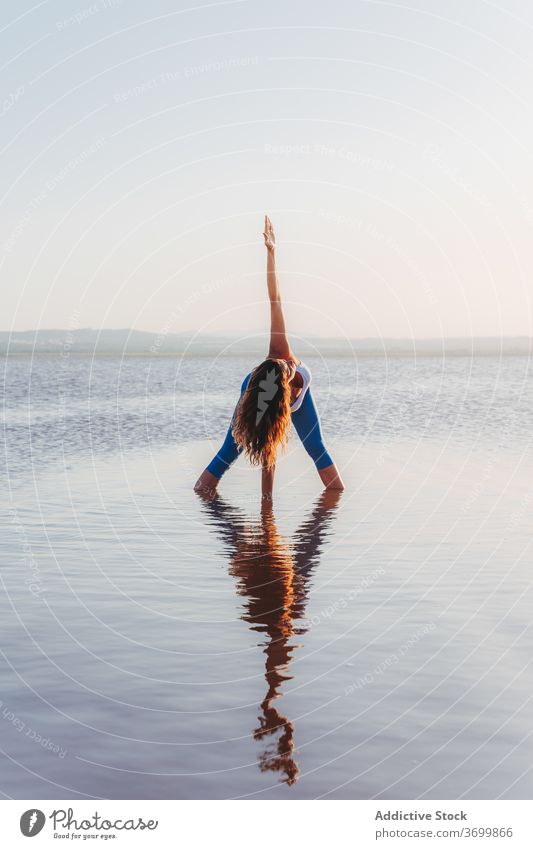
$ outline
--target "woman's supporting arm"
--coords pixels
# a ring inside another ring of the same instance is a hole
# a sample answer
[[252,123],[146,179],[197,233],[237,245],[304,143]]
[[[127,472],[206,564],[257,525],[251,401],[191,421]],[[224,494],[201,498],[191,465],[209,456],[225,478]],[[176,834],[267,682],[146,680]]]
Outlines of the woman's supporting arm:
[[275,466],[267,467],[263,466],[262,471],[262,479],[261,483],[262,487],[262,499],[267,500],[271,500],[272,498],[273,487],[275,470]]
[[270,303],[271,319],[270,344],[268,358],[290,359],[294,358],[287,336],[281,298],[279,281],[276,269],[275,252],[276,247],[274,229],[269,218],[265,215],[265,229],[263,233],[267,250],[267,285]]

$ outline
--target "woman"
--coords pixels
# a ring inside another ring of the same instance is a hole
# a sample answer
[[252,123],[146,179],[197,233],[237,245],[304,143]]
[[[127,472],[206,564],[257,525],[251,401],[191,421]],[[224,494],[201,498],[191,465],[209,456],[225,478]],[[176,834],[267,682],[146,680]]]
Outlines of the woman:
[[344,486],[339,473],[323,442],[319,420],[310,389],[311,375],[309,370],[294,354],[288,342],[275,263],[275,234],[269,218],[265,216],[264,240],[267,251],[267,282],[271,311],[270,347],[267,358],[244,379],[239,400],[222,447],[194,485],[197,492],[214,494],[222,475],[243,451],[252,464],[262,466],[262,497],[269,500],[272,494],[277,448],[284,449],[288,439],[291,421],[308,453],[314,462],[320,477],[326,488],[343,490]]

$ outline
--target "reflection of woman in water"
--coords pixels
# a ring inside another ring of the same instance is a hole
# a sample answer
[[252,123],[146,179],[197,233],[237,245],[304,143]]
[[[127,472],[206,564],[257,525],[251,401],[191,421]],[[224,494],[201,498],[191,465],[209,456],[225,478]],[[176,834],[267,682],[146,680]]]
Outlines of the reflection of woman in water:
[[309,368],[293,353],[287,337],[275,260],[275,234],[269,218],[265,216],[264,238],[267,251],[267,284],[270,303],[271,326],[269,351],[266,359],[246,376],[241,386],[241,395],[236,407],[223,444],[194,486],[197,491],[214,492],[221,477],[243,450],[252,464],[262,466],[262,493],[268,499],[272,492],[275,466],[278,447],[285,448],[292,423],[312,460],[325,487],[343,489],[343,483],[336,467],[324,444],[319,419],[310,388],[311,376]]
[[333,516],[340,494],[339,490],[325,490],[316,503],[309,517],[294,535],[292,545],[278,533],[271,505],[264,501],[260,519],[251,523],[237,510],[218,497],[204,502],[215,528],[222,536],[230,557],[230,572],[237,580],[238,593],[246,599],[242,618],[249,623],[252,630],[265,635],[265,673],[267,691],[261,706],[259,725],[253,732],[255,740],[260,741],[273,737],[277,737],[259,756],[259,766],[262,772],[272,771],[281,773],[283,782],[292,785],[298,778],[298,767],[294,757],[294,724],[278,710],[275,703],[281,696],[283,682],[291,679],[289,668],[293,650],[301,645],[292,638],[306,633],[305,621],[298,626],[297,621],[303,619],[309,592],[309,578],[321,552],[328,526]]

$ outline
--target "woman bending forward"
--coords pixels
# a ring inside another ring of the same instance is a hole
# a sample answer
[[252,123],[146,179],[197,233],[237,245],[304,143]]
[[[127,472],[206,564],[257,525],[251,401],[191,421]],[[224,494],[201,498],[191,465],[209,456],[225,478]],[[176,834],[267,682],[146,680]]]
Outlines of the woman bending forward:
[[203,472],[195,485],[195,492],[213,495],[223,474],[243,451],[251,463],[262,467],[262,496],[269,499],[272,495],[275,466],[278,447],[285,448],[292,422],[306,450],[314,462],[323,484],[329,489],[345,489],[339,472],[324,444],[319,419],[310,388],[311,373],[302,361],[295,357],[287,338],[278,278],[275,265],[275,234],[269,218],[265,216],[264,240],[267,251],[267,281],[271,315],[270,347],[267,358],[246,376],[241,387],[241,394],[221,448]]

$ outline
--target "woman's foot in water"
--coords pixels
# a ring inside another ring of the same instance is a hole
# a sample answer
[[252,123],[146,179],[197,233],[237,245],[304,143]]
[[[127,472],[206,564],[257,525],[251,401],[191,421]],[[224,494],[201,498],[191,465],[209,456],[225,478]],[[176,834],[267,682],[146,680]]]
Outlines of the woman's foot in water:
[[206,469],[204,470],[194,486],[194,491],[203,498],[212,499],[217,496],[217,487],[220,480]]

